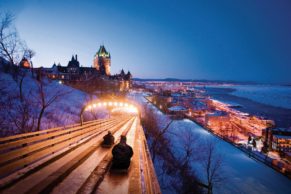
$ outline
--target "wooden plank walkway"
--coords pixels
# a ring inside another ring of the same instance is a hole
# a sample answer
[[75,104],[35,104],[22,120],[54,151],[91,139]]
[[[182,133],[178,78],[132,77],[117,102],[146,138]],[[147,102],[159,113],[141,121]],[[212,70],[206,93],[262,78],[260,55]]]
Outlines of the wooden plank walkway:
[[[97,120],[84,123],[84,125],[73,125],[20,135],[0,139],[0,193],[27,193],[31,194],[38,193],[111,193],[161,193],[150,156],[148,150],[145,137],[139,119],[134,116],[125,116],[121,117],[114,117],[110,119]],[[115,143],[118,143],[121,135],[127,135],[127,143],[133,148],[134,153],[128,173],[122,174],[113,174],[108,171],[112,158],[111,148],[103,148],[101,145],[104,136],[109,129],[115,137]]]

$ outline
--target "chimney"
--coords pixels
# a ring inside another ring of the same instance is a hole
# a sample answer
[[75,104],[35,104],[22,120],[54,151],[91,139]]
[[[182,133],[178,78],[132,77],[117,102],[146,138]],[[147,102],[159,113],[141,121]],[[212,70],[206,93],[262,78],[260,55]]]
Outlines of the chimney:
[[75,60],[78,61],[77,57],[77,53],[75,56]]

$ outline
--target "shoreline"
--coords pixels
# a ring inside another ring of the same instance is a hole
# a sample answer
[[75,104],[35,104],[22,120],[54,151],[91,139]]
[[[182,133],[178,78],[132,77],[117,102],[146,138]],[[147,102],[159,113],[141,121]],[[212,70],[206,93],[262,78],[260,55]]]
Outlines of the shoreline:
[[206,90],[206,94],[210,96],[214,99],[223,101],[232,102],[238,104],[239,104],[243,107],[237,108],[233,108],[239,111],[247,113],[258,116],[261,116],[265,118],[270,119],[275,121],[276,127],[280,127],[287,128],[291,126],[291,109],[284,108],[272,106],[273,105],[268,105],[243,97],[236,96],[230,93],[232,92],[236,90],[237,89],[231,88],[207,88]]

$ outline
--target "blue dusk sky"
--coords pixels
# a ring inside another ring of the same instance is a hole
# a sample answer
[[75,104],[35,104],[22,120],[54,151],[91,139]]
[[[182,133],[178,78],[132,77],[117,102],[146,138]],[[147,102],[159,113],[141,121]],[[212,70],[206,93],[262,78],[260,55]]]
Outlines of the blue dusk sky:
[[92,66],[94,55],[102,43],[111,54],[112,60],[112,73],[117,73],[123,68],[131,71],[134,77],[145,78],[170,78],[222,80],[251,81],[274,83],[291,83],[291,0],[226,0],[214,1],[202,0],[198,1],[192,0],[167,0],[163,1],[153,0],[91,0],[0,0],[0,12],[11,12],[16,16],[15,24],[20,36],[37,54],[33,60],[35,66],[51,67],[54,62],[66,65],[73,54],[78,54],[78,58],[82,66]]

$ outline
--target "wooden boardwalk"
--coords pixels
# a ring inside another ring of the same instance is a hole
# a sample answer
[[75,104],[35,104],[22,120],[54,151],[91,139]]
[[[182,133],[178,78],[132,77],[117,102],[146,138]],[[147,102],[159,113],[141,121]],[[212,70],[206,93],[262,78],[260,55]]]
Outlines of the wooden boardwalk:
[[[115,117],[108,119],[96,120],[84,123],[81,127],[79,124],[36,132],[17,135],[5,138],[0,138],[0,193],[27,193],[31,194],[36,193],[122,193],[161,193],[152,162],[149,153],[143,130],[137,117]],[[127,173],[113,173],[109,171],[110,164],[112,159],[111,148],[105,148],[101,147],[102,139],[109,129],[115,137],[115,143],[118,143],[121,135],[126,135],[128,144],[133,148],[134,152],[130,167]]]

